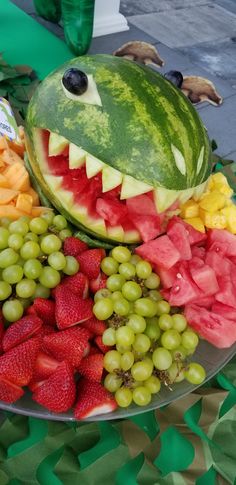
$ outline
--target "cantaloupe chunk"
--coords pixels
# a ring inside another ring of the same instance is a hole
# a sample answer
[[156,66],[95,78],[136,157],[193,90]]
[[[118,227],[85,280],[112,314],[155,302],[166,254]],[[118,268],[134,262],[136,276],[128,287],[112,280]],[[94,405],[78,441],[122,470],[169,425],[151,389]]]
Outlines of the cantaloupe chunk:
[[14,151],[17,154],[23,159],[25,149],[24,145],[22,141],[19,143],[13,141],[9,141],[8,144],[10,149]]
[[0,217],[6,217],[10,219],[15,220],[19,219],[21,216],[25,215],[25,213],[17,209],[15,206],[11,205],[0,205]]
[[10,186],[8,181],[6,177],[2,174],[0,174],[0,188],[9,188]]
[[17,190],[19,190],[23,192],[27,192],[30,188],[30,184],[29,175],[26,169],[21,163],[18,162],[14,164],[5,169],[4,174],[5,176],[8,180],[11,187]]
[[0,151],[8,149],[8,143],[5,137],[3,136],[1,136],[0,139]]
[[30,187],[30,183],[29,174],[25,171],[17,180],[14,185],[15,189],[20,191],[22,192],[26,192],[28,191]]
[[40,204],[39,196],[38,195],[36,191],[31,187],[30,187],[27,192],[32,198],[33,207],[34,206],[39,206]]
[[38,217],[45,212],[51,211],[52,209],[46,207],[40,206],[35,207],[37,206],[33,207],[32,206],[31,217]]
[[0,205],[5,205],[9,203],[15,198],[16,198],[19,193],[18,191],[6,188],[0,188]]
[[10,182],[12,178],[14,180],[15,176],[17,179],[17,175],[19,172],[19,174],[26,170],[24,166],[20,163],[16,163],[12,165],[6,167],[4,171],[4,175],[9,181]]
[[31,214],[32,208],[32,204],[33,200],[31,195],[24,193],[22,193],[18,195],[16,202],[16,208],[28,214]]
[[10,165],[17,163],[17,162],[23,164],[24,162],[22,158],[16,153],[12,149],[8,148],[1,153],[1,159],[5,164]]

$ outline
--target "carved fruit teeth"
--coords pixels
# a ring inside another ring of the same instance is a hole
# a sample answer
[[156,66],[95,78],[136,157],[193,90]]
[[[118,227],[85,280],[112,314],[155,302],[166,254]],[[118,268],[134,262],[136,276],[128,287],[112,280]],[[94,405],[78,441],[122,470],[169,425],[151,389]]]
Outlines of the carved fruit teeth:
[[153,190],[154,197],[154,200],[157,212],[159,213],[163,212],[167,209],[177,200],[179,193],[179,191],[170,190],[163,187],[159,187]]
[[123,183],[122,183],[120,199],[126,199],[139,195],[146,193],[154,189],[153,188],[152,186],[143,182],[137,180],[131,176],[127,175],[124,175],[123,178]]
[[56,176],[52,175],[44,174],[44,178],[46,181],[48,186],[53,192],[57,191],[58,188],[61,187],[62,181],[63,181],[63,177],[61,176]]
[[104,163],[95,157],[89,154],[87,154],[86,157],[86,173],[88,178],[91,178],[96,175],[102,170],[105,165]]
[[102,171],[102,191],[105,192],[109,191],[115,188],[121,184],[123,178],[123,174],[117,170],[107,165],[106,164]]
[[52,132],[50,132],[49,140],[48,151],[49,156],[55,156],[60,155],[69,144],[68,140],[62,136]]
[[72,143],[70,143],[69,146],[69,168],[71,169],[75,169],[79,168],[84,165],[86,156],[86,152],[83,149]]

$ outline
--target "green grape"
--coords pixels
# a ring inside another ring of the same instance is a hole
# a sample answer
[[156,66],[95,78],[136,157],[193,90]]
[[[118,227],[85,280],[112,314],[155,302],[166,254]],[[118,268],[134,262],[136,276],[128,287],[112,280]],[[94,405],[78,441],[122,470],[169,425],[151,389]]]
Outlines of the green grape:
[[169,330],[173,327],[173,321],[172,316],[167,313],[168,314],[163,313],[159,318],[158,324],[159,324],[160,329],[164,331]]
[[18,283],[23,277],[23,270],[21,266],[17,265],[11,265],[3,270],[2,275],[2,279],[8,283],[12,285]]
[[139,361],[134,363],[131,369],[131,374],[133,378],[137,381],[145,381],[152,375],[153,369],[153,363],[151,359],[146,358],[146,359]]
[[114,292],[118,290],[121,290],[125,282],[125,278],[122,275],[118,274],[114,274],[110,276],[109,276],[106,283],[107,288],[111,291]]
[[201,384],[205,379],[206,378],[206,374],[205,370],[200,364],[192,362],[193,363],[190,363],[184,373],[186,380],[191,383],[197,385]]
[[2,310],[3,315],[5,319],[9,322],[14,322],[18,320],[22,317],[24,311],[24,307],[20,301],[16,299],[11,299],[13,300],[8,300],[3,303]]
[[143,386],[138,386],[140,387],[136,387],[133,391],[133,399],[134,403],[140,406],[145,406],[149,404],[151,400],[151,393],[147,387]]
[[19,219],[19,220],[12,222],[11,223],[9,226],[9,230],[11,234],[16,233],[20,234],[23,236],[24,236],[28,233],[29,229],[29,227],[28,223]]
[[39,239],[37,234],[36,234],[32,232],[29,232],[25,235],[24,240],[25,242],[30,241],[38,242]]
[[39,283],[47,288],[54,288],[60,283],[61,277],[59,272],[49,266],[44,266],[42,270],[42,272],[39,278]]
[[156,290],[150,290],[149,293],[149,297],[153,300],[157,302],[161,301],[162,300],[162,296],[160,292]]
[[157,274],[152,272],[149,277],[145,279],[144,283],[147,288],[151,290],[153,290],[157,289],[160,285],[160,278]]
[[197,346],[199,342],[199,339],[197,334],[191,330],[187,330],[182,333],[182,346],[188,350],[194,350]]
[[129,388],[122,386],[116,391],[115,396],[116,401],[119,407],[127,407],[131,404],[132,400],[132,392]]
[[159,378],[153,375],[151,375],[146,381],[145,379],[144,386],[148,389],[151,394],[154,394],[159,392],[161,387],[161,382]]
[[48,299],[50,296],[50,289],[45,287],[40,284],[37,284],[36,287],[35,291],[32,297],[33,299],[37,298],[41,298]]
[[111,328],[108,328],[103,332],[102,339],[103,344],[108,346],[112,346],[116,344],[116,333],[115,329]]
[[44,236],[41,241],[41,249],[44,253],[49,255],[50,254],[57,251],[60,251],[62,244],[60,238],[53,234],[49,234],[45,236]]
[[21,257],[26,260],[30,259],[34,259],[38,257],[40,253],[40,247],[38,243],[33,241],[26,241],[21,248],[20,253]]
[[8,228],[9,224],[10,226],[11,221],[10,219],[6,217],[2,217],[1,219],[0,217],[0,226],[7,228]]
[[170,306],[168,302],[164,300],[161,300],[157,302],[157,315],[161,316],[163,314],[168,314],[170,311]]
[[10,234],[7,228],[4,227],[0,227],[0,250],[7,248],[9,246],[8,242],[9,234]]
[[7,268],[8,266],[16,264],[19,258],[19,255],[11,248],[6,248],[0,252],[0,268]]
[[139,255],[133,254],[132,255],[130,259],[130,263],[134,265],[135,267],[140,260],[141,262],[141,257]]
[[44,234],[47,230],[48,228],[48,224],[45,218],[40,217],[36,217],[31,220],[29,225],[30,231],[36,234],[40,235]]
[[19,221],[22,221],[27,223],[28,225],[31,219],[30,216],[26,215],[23,216],[22,215],[19,219]]
[[17,233],[13,234],[10,235],[8,239],[8,244],[9,248],[11,248],[16,251],[17,251],[23,246],[24,242],[23,236]]
[[129,370],[132,366],[134,362],[134,356],[133,352],[129,351],[125,351],[121,356],[121,369],[125,371]]
[[134,301],[138,299],[142,296],[142,290],[139,284],[133,281],[126,281],[122,287],[122,293],[125,298],[130,301]]
[[108,351],[104,356],[104,359],[103,364],[105,369],[110,373],[115,371],[116,370],[121,368],[121,354],[116,350],[110,350],[112,351]]
[[10,296],[12,292],[12,288],[11,288],[10,284],[5,281],[0,281],[0,301],[2,301],[6,299]]
[[126,346],[122,345],[117,343],[116,346],[116,350],[121,354],[125,354],[123,353],[131,351],[131,347],[130,345]]
[[184,361],[187,355],[186,349],[181,345],[179,346],[171,352],[172,356],[174,361]]
[[27,298],[31,297],[34,293],[36,289],[36,284],[34,280],[27,279],[23,279],[17,283],[16,288],[16,294],[21,298]]
[[168,374],[170,381],[171,384],[174,383],[182,382],[185,378],[184,370],[183,366],[180,365],[175,362],[173,362],[171,366],[168,369]]
[[115,392],[121,387],[122,383],[122,379],[118,377],[115,373],[110,373],[108,374],[107,374],[104,380],[104,387],[110,392]]
[[177,330],[171,329],[164,332],[163,333],[161,337],[161,343],[163,347],[169,350],[172,350],[178,348],[181,343],[181,336]]
[[66,259],[63,253],[58,251],[57,252],[51,253],[48,257],[48,264],[53,268],[59,271],[64,269],[66,265]]
[[112,296],[111,292],[107,289],[105,288],[103,288],[99,290],[95,293],[94,297],[94,301],[95,303],[99,300],[103,299],[104,298],[111,298]]
[[136,266],[136,272],[138,277],[142,279],[147,279],[152,273],[152,267],[150,263],[146,261],[142,260],[138,262]]
[[157,309],[158,302],[155,302],[149,298],[139,298],[141,299],[137,299],[134,304],[135,313],[144,317],[151,317],[155,316]]
[[122,298],[123,298],[123,296],[121,292],[121,291],[118,290],[113,292],[112,294],[109,290],[106,291],[109,291],[110,295],[110,296],[113,301],[118,300]]
[[112,257],[117,261],[120,263],[124,263],[129,261],[131,257],[131,253],[129,249],[126,247],[120,246],[118,246],[112,249]]
[[27,299],[20,298],[19,300],[22,305],[25,311],[32,303],[32,302],[31,298]]
[[130,314],[128,318],[127,326],[128,326],[132,329],[135,334],[142,333],[145,331],[146,327],[146,322],[144,318],[140,315],[134,314]]
[[40,261],[36,259],[32,258],[34,259],[29,259],[25,262],[23,270],[26,277],[26,278],[35,280],[35,279],[39,278],[42,272],[43,267]]
[[22,266],[23,267],[26,261],[22,258],[20,256],[17,261],[17,265]]
[[119,273],[124,276],[126,280],[128,280],[134,277],[136,273],[135,266],[130,263],[131,262],[127,262],[125,263],[121,263],[119,266]]
[[54,226],[55,226],[58,231],[59,229],[59,231],[67,228],[67,220],[63,216],[59,214],[59,215],[54,216],[54,217],[52,222]]
[[136,334],[135,339],[133,344],[133,348],[136,352],[141,353],[145,353],[150,349],[151,343],[151,342],[148,336],[144,334]]
[[159,370],[166,370],[171,366],[172,362],[172,356],[170,352],[166,349],[162,347],[158,347],[158,348],[154,350],[152,357],[153,362],[155,367]]
[[71,230],[69,229],[64,229],[59,232],[59,236],[62,241],[66,241],[64,240],[68,237],[71,237],[73,234]]
[[129,346],[133,344],[135,339],[135,335],[133,331],[130,327],[126,326],[122,326],[118,328],[116,332],[116,343],[125,347]]
[[66,275],[71,275],[69,276],[76,274],[79,270],[79,264],[75,257],[71,256],[65,256],[66,261],[66,265],[64,266],[63,271]]
[[93,307],[93,312],[97,319],[101,320],[105,320],[109,318],[112,315],[113,311],[113,303],[111,299],[109,298],[105,298],[97,300]]
[[172,320],[173,328],[179,332],[183,332],[187,327],[187,322],[185,316],[182,314],[176,314],[172,315]]
[[109,257],[105,257],[101,262],[101,268],[104,273],[108,276],[112,276],[110,275],[115,274],[118,272],[119,265],[117,261],[113,258],[108,256]]
[[44,212],[41,216],[42,220],[43,218],[47,223],[49,227],[52,224],[54,216],[55,216],[54,212],[52,210],[48,210]]
[[147,323],[145,331],[145,334],[150,338],[148,339],[154,340],[154,341],[159,339],[161,334],[161,332],[160,328],[158,324],[158,319],[155,317],[151,317],[153,318],[147,319]]
[[114,311],[117,315],[124,316],[128,315],[130,310],[129,302],[125,299],[123,298],[119,298],[121,299],[117,299],[113,300],[113,303]]

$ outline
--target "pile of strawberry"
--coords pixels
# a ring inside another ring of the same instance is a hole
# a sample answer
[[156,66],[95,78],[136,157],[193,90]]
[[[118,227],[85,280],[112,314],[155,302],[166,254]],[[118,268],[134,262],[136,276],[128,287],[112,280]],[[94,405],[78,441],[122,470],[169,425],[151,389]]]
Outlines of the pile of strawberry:
[[52,412],[58,413],[65,412],[73,407],[76,419],[83,419],[94,415],[112,411],[117,407],[115,399],[102,385],[103,367],[103,355],[108,349],[102,344],[102,335],[106,327],[105,323],[96,319],[92,311],[93,301],[89,294],[105,286],[105,276],[100,273],[100,263],[105,254],[103,249],[88,249],[87,245],[74,237],[70,237],[65,240],[64,247],[64,254],[76,256],[80,264],[80,271],[73,276],[67,276],[62,281],[52,292],[51,299],[36,298],[23,317],[5,329],[3,319],[0,319],[0,400],[11,404],[22,397],[27,386],[32,391],[32,399]]

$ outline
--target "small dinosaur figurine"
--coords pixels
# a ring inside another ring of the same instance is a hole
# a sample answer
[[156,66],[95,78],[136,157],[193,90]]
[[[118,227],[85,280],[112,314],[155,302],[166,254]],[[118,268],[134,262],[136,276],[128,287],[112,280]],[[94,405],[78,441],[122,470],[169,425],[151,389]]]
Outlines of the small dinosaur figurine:
[[63,25],[65,38],[67,44],[74,54],[79,55],[85,54],[89,48],[92,38],[94,15],[94,10],[95,0],[34,0],[34,3],[37,14],[49,21],[57,23],[61,20]]

